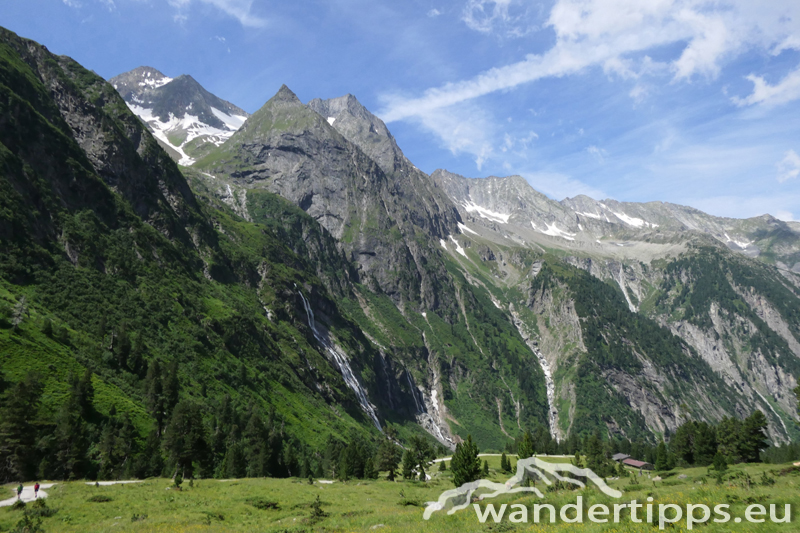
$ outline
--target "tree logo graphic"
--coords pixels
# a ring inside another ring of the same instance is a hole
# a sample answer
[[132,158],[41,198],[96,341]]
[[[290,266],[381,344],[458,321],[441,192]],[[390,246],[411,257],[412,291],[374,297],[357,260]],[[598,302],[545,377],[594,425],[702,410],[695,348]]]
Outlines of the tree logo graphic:
[[[443,492],[436,502],[430,503],[425,509],[423,517],[427,521],[434,512],[446,510],[449,515],[466,508],[472,503],[473,495],[480,492],[477,496],[481,501],[506,494],[529,492],[541,498],[545,497],[535,485],[538,480],[548,486],[553,484],[553,480],[571,484],[582,488],[587,485],[582,479],[593,482],[606,495],[615,498],[622,498],[621,492],[608,486],[602,478],[597,475],[590,469],[577,467],[571,464],[546,462],[534,457],[517,461],[516,474],[503,484],[483,479],[477,481],[466,483],[459,487]],[[527,486],[532,482],[535,486]]]

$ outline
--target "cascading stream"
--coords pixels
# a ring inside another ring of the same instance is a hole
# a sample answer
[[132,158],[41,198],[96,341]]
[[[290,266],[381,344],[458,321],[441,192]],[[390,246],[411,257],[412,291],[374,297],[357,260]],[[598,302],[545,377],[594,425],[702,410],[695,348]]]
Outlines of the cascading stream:
[[349,388],[354,391],[359,401],[361,407],[370,417],[378,430],[382,431],[380,423],[374,408],[369,401],[365,390],[355,376],[349,363],[347,356],[343,353],[324,336],[320,334],[316,327],[314,313],[309,303],[301,291],[298,291],[303,303],[307,316],[309,326],[313,333],[315,338],[325,349],[332,358]]
[[514,323],[523,339],[531,350],[536,356],[545,378],[548,403],[548,420],[551,437],[557,441],[560,441],[560,433],[558,429],[558,411],[555,405],[555,386],[549,363],[524,329],[522,320],[511,304],[509,310],[512,315]]

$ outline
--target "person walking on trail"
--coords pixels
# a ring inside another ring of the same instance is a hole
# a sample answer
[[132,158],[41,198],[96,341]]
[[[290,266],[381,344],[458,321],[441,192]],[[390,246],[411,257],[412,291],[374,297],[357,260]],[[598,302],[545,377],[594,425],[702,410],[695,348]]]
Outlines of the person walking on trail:
[[23,486],[21,482],[20,482],[17,488],[17,496],[19,501],[21,499],[21,495],[23,491]]
[[38,497],[38,492],[40,488],[40,485],[38,481],[37,481],[34,486],[35,499],[39,498]]

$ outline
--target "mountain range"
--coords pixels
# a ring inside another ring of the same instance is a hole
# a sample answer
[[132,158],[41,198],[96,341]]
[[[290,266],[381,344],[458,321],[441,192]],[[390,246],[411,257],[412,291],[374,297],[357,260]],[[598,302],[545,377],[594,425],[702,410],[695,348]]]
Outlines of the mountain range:
[[[764,411],[774,444],[798,437],[795,389],[800,363],[800,225],[765,216],[742,220],[722,218],[674,204],[597,201],[583,195],[554,202],[518,176],[469,179],[440,169],[429,175],[409,162],[385,124],[350,95],[303,104],[286,85],[252,115],[212,95],[188,75],[171,79],[146,66],[105,81],[66,57],[55,56],[39,45],[4,30],[0,35],[1,145],[0,203],[0,295],[7,319],[0,331],[0,370],[10,384],[22,382],[29,371],[36,370],[44,386],[38,424],[57,424],[58,404],[69,394],[68,375],[92,374],[96,416],[129,416],[143,443],[163,422],[151,402],[152,368],[174,367],[181,400],[208,407],[203,424],[214,429],[224,409],[270,412],[285,433],[312,451],[330,440],[372,439],[390,425],[402,440],[423,433],[449,449],[470,434],[483,449],[500,449],[527,429],[541,428],[560,442],[598,432],[605,437],[655,443],[687,420],[717,421]],[[219,457],[234,453],[225,443]]]

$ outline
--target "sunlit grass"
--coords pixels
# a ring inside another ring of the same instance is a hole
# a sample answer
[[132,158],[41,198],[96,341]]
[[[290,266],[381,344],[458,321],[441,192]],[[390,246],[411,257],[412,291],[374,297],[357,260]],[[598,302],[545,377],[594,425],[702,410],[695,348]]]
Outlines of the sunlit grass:
[[[170,479],[153,479],[137,484],[94,487],[81,482],[63,483],[49,489],[48,507],[59,509],[56,514],[42,521],[46,532],[206,532],[231,531],[252,532],[373,531],[373,525],[382,532],[401,531],[457,532],[514,531],[548,532],[574,530],[601,533],[658,531],[657,525],[635,524],[625,520],[618,524],[510,524],[480,524],[472,508],[449,516],[439,511],[427,522],[422,519],[424,503],[437,499],[440,493],[453,487],[449,471],[441,473],[435,464],[429,469],[434,478],[426,483],[358,480],[325,484],[298,479],[198,480],[179,491],[170,488]],[[732,516],[744,516],[744,509],[749,503],[778,504],[790,503],[794,507],[800,504],[798,493],[800,472],[777,475],[784,466],[768,465],[751,465],[732,468],[733,472],[748,472],[751,482],[749,488],[744,480],[729,480],[720,485],[702,468],[678,470],[662,481],[655,481],[646,474],[637,480],[638,489],[630,490],[630,478],[609,481],[610,485],[625,492],[622,500],[614,500],[591,488],[580,491],[564,490],[550,493],[540,484],[545,496],[544,502],[529,496],[502,497],[492,501],[495,505],[521,503],[529,507],[536,503],[550,503],[556,507],[575,502],[578,494],[583,495],[584,509],[595,503],[614,504],[652,497],[654,505],[672,503],[685,507],[688,503],[714,505],[727,502]],[[696,525],[694,530],[706,532],[791,532],[799,530],[795,524],[736,524],[732,523]],[[0,509],[0,531],[9,531],[19,520],[22,512]],[[502,481],[510,477],[495,470],[499,465],[499,457],[489,457],[491,480]],[[311,521],[312,505],[318,495],[326,516],[317,522]],[[764,471],[775,473],[775,485],[760,485]],[[687,530],[684,520],[666,530],[675,533]],[[89,501],[98,494],[110,498],[106,503]],[[277,503],[277,509],[270,509],[269,501]],[[147,517],[133,522],[133,516]],[[4,489],[11,495],[10,485]]]

